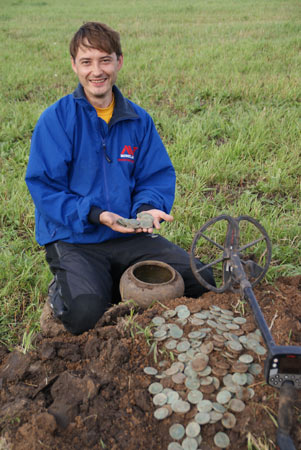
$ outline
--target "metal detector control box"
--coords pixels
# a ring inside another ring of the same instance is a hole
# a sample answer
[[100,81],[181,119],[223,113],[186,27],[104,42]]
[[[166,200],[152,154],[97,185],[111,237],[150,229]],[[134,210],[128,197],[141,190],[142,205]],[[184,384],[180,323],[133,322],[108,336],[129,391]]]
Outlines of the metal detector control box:
[[299,347],[292,347],[275,346],[275,348],[270,349],[269,355],[265,362],[265,377],[268,383],[272,386],[276,388],[280,388],[284,382],[289,381],[293,383],[296,389],[301,389],[301,352]]

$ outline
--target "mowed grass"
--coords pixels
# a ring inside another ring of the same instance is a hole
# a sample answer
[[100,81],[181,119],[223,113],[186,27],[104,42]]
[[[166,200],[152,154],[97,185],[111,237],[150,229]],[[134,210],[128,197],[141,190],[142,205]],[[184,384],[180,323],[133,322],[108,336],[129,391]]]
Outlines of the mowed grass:
[[174,223],[162,225],[162,234],[189,250],[196,231],[209,219],[222,214],[236,216],[247,214],[258,220],[266,229],[273,243],[273,259],[267,277],[270,282],[282,275],[300,275],[300,147],[300,22],[301,14],[299,0],[244,1],[240,0],[120,1],[104,2],[93,0],[86,3],[75,0],[70,2],[17,0],[10,3],[1,0],[1,125],[0,243],[1,247],[0,266],[0,342],[12,347],[39,329],[39,316],[46,297],[48,283],[51,276],[44,259],[44,251],[34,241],[34,210],[24,179],[29,152],[31,135],[38,117],[45,108],[76,87],[77,81],[71,69],[68,47],[72,35],[84,21],[98,20],[109,24],[121,33],[125,61],[118,83],[124,94],[151,113],[177,171],[177,186],[176,199],[173,209]]

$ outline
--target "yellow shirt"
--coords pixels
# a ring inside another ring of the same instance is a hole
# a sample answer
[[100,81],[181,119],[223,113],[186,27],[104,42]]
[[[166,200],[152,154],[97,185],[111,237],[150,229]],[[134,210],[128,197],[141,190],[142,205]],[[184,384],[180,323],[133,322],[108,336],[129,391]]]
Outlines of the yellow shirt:
[[108,107],[104,108],[100,108],[96,107],[95,108],[97,112],[98,117],[99,117],[102,119],[108,124],[112,116],[114,110],[115,102],[114,94],[113,93],[113,98],[111,103]]

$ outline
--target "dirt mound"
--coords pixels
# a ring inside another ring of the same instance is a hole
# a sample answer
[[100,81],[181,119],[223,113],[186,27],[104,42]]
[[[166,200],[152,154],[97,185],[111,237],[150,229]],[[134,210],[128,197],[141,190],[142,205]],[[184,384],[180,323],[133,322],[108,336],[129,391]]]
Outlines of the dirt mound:
[[[158,303],[146,311],[130,312],[128,305],[118,305],[107,312],[93,330],[77,337],[62,332],[55,337],[37,336],[36,351],[25,354],[19,352],[7,353],[6,348],[0,347],[0,356],[2,363],[0,367],[0,421],[1,429],[0,448],[18,450],[52,449],[69,450],[75,449],[146,450],[166,449],[172,440],[169,435],[169,427],[176,422],[181,422],[184,426],[191,420],[192,411],[182,415],[174,414],[163,420],[157,421],[154,416],[155,407],[147,387],[155,380],[142,370],[148,366],[159,368],[159,362],[166,359],[166,352],[160,352],[160,341],[155,355],[150,349],[151,340],[147,331],[152,318],[180,304],[185,304],[195,311],[208,308],[212,305],[242,313],[247,320],[248,331],[254,331],[256,327],[248,304],[239,302],[239,296],[233,293],[215,294],[211,292],[196,300],[185,298],[168,301],[163,305]],[[255,294],[277,344],[301,345],[301,306],[300,277],[279,279],[274,286],[263,284],[255,290]],[[275,448],[276,427],[273,418],[277,418],[278,402],[278,392],[265,384],[262,371],[255,379],[252,387],[255,392],[254,397],[247,401],[244,411],[238,415],[235,427],[227,431],[231,450],[246,449],[248,432],[258,441],[266,442],[271,449]],[[213,438],[217,431],[226,431],[220,421],[201,426],[202,438],[201,449],[216,449]],[[300,392],[296,402],[295,423],[292,433],[296,448],[301,448],[301,401]],[[262,366],[264,358],[256,355],[254,361]],[[185,386],[178,386],[178,390],[185,395]]]

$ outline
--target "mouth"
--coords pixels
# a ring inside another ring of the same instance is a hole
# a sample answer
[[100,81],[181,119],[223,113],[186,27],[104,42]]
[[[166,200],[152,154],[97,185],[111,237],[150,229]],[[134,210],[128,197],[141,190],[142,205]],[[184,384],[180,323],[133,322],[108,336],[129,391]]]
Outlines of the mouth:
[[94,86],[101,86],[107,81],[107,77],[102,77],[104,78],[90,79],[89,82]]

